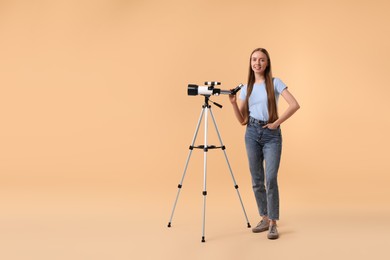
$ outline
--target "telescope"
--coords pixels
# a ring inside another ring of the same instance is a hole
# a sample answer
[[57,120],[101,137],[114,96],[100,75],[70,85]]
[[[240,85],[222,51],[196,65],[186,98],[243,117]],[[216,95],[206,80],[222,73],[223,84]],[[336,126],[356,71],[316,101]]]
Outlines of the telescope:
[[188,95],[191,96],[202,95],[207,96],[224,94],[229,95],[234,95],[245,85],[241,84],[240,83],[237,87],[232,90],[222,90],[213,86],[222,84],[220,82],[212,81],[204,82],[205,86],[201,86],[193,84],[189,84],[188,87]]
[[[212,107],[209,102],[210,102],[220,108],[223,106],[209,99],[211,95],[218,95],[223,94],[234,95],[245,85],[241,84],[235,88],[230,90],[223,90],[213,87],[222,83],[218,82],[205,82],[205,86],[200,86],[193,84],[188,84],[188,95],[193,96],[200,95],[204,95],[204,102],[192,142],[189,148],[189,152],[182,177],[178,187],[176,198],[173,207],[170,219],[168,223],[168,227],[171,227],[173,217],[184,179],[185,178],[190,158],[194,149],[199,149],[203,150],[204,157],[203,166],[203,215],[202,238],[201,242],[205,242],[205,230],[206,208],[206,201],[207,191],[206,187],[207,165],[207,153],[213,149],[220,149],[223,151],[233,182],[235,188],[247,223],[247,227],[251,228],[238,188],[239,188],[235,180],[226,152],[226,148],[222,141],[212,110]],[[214,124],[217,135],[220,142],[220,146],[212,145],[208,143],[208,117],[209,113]],[[198,134],[202,119],[204,119],[204,143],[200,145],[194,145]]]

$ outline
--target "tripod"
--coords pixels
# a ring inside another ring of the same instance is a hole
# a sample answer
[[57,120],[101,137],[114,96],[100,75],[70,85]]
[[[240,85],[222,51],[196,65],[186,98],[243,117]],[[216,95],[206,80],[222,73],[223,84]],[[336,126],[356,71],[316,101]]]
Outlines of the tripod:
[[[203,213],[202,236],[202,242],[205,242],[205,224],[206,202],[207,191],[206,188],[207,166],[207,154],[208,150],[213,149],[222,149],[235,187],[239,199],[245,216],[248,228],[251,228],[238,188],[239,188],[235,180],[223,143],[213,114],[210,106],[209,101],[221,108],[223,107],[219,104],[214,102],[209,99],[210,95],[204,95],[205,99],[195,132],[192,142],[189,148],[190,150],[186,162],[183,174],[180,182],[178,186],[178,190],[174,204],[169,222],[167,227],[171,227],[171,223],[182,186],[186,173],[191,155],[194,148],[199,149],[203,149],[204,155],[204,164],[203,193]],[[208,116],[208,112],[210,112],[220,143],[220,146],[208,145],[207,138]],[[204,145],[194,146],[195,142],[203,116],[205,120],[204,127]]]

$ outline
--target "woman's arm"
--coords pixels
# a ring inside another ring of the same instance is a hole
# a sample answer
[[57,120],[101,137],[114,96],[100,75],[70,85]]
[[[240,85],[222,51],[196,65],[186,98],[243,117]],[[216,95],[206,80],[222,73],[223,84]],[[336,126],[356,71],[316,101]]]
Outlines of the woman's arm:
[[300,106],[297,101],[294,97],[288,90],[287,88],[283,90],[281,94],[288,104],[289,105],[285,112],[273,123],[270,123],[263,127],[266,128],[275,129],[280,125],[294,114],[300,107]]
[[243,115],[244,108],[245,104],[244,102],[240,102],[239,106],[237,103],[237,96],[235,95],[229,95],[229,99],[233,107],[234,113],[236,117],[240,124],[244,125],[245,119]]

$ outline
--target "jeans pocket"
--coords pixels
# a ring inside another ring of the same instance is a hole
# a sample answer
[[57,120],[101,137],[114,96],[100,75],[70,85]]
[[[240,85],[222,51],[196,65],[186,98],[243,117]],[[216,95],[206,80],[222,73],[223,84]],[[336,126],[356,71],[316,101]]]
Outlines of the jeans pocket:
[[274,129],[266,128],[266,130],[269,134],[275,136],[273,135],[280,136],[281,136],[281,130],[279,126],[278,128]]
[[280,127],[275,128],[277,129],[272,129],[267,127],[266,129],[267,129],[272,132],[278,132],[280,129]]

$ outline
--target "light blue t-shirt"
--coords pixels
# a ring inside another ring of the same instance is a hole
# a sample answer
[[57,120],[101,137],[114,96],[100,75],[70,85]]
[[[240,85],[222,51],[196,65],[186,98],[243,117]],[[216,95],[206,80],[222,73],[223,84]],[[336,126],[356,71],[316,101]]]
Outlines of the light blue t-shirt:
[[[268,112],[268,108],[267,93],[266,89],[265,82],[261,83],[255,83],[252,92],[249,98],[249,115],[254,118],[260,120],[264,121],[268,121],[269,117]],[[281,94],[283,90],[288,87],[278,78],[273,78],[274,87],[275,93],[276,104],[278,104],[279,95]],[[241,90],[239,98],[242,100],[246,100],[247,90],[247,84]]]

